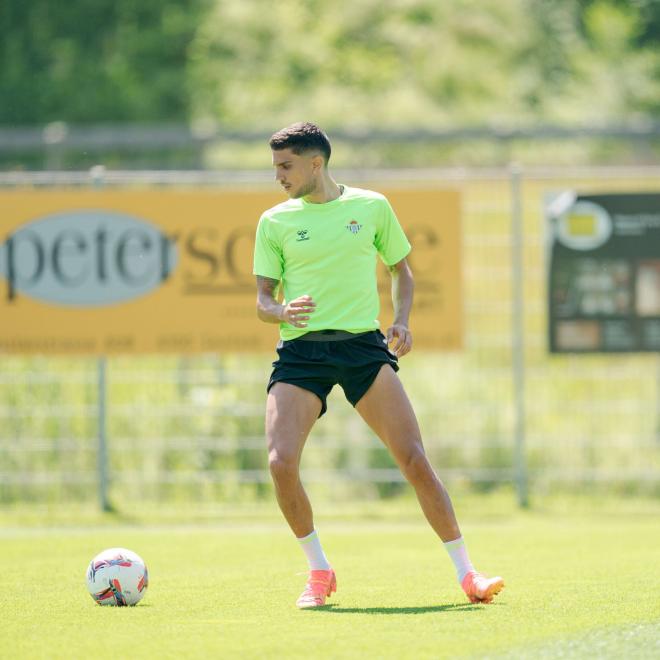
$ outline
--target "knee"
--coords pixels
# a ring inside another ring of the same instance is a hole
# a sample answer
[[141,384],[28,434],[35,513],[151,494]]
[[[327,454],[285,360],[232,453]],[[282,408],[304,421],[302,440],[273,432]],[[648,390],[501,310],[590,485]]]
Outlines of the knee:
[[298,471],[298,463],[294,456],[283,453],[272,449],[269,453],[269,467],[271,475],[274,481],[278,483],[285,483],[289,481],[297,481],[299,476]]
[[436,479],[435,474],[430,464],[422,447],[418,446],[411,450],[407,456],[402,466],[402,471],[407,480],[414,486],[421,485],[434,481]]

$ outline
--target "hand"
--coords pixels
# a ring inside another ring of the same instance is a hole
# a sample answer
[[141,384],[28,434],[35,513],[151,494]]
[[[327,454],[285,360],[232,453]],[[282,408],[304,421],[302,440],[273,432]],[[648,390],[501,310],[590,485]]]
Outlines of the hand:
[[289,302],[282,307],[282,312],[280,318],[282,321],[298,328],[303,328],[307,327],[306,321],[310,319],[310,314],[314,312],[316,308],[316,304],[309,295],[303,295]]
[[387,331],[387,344],[390,345],[396,340],[396,342],[392,351],[397,357],[401,357],[410,352],[412,348],[412,334],[406,325],[394,323]]

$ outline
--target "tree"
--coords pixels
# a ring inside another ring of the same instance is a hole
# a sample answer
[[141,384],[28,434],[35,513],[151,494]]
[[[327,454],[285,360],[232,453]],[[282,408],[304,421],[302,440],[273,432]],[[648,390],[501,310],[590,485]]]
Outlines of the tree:
[[206,0],[72,0],[65,2],[52,2],[48,0],[3,0],[0,9],[0,124],[32,124],[60,120],[78,123],[117,121],[185,121],[189,116],[192,95],[187,76],[188,49],[207,5]]
[[[311,117],[327,126],[384,127],[437,126],[479,123],[534,123],[540,121],[581,123],[625,120],[633,114],[658,113],[660,58],[653,37],[658,28],[657,0],[506,0],[454,0],[450,3],[427,0],[337,0],[331,4],[317,0],[250,1],[218,0],[192,43],[190,72],[195,90],[193,112],[198,117],[213,118],[231,126],[271,126]],[[606,98],[608,103],[593,103],[594,98]]]

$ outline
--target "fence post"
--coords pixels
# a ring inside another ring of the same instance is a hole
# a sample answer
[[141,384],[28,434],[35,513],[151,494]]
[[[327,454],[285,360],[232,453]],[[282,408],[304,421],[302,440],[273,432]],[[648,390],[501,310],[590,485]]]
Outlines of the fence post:
[[[105,512],[114,511],[109,499],[109,471],[107,437],[107,359],[104,355],[97,358],[98,407],[97,415],[98,425],[97,466],[98,494],[100,509]],[[104,184],[105,166],[97,165],[90,168],[90,177],[92,188],[102,188]]]
[[527,469],[525,443],[525,360],[524,327],[524,235],[522,205],[522,169],[518,164],[511,164],[510,169],[511,203],[512,269],[512,368],[514,403],[515,476],[518,503],[523,509],[529,506]]
[[44,127],[42,134],[42,141],[45,147],[45,164],[47,170],[54,170],[58,171],[64,169],[64,165],[65,143],[67,139],[69,130],[67,124],[61,121],[54,121]]
[[107,360],[105,356],[100,356],[97,360],[98,392],[98,412],[97,410],[98,426],[97,466],[98,476],[98,494],[100,507],[103,512],[113,511],[108,497],[109,479],[109,473],[107,443]]

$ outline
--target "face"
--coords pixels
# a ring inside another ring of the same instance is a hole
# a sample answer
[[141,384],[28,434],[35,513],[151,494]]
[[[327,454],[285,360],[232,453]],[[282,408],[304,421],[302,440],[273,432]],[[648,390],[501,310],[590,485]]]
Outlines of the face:
[[296,199],[311,194],[316,190],[318,179],[320,175],[323,162],[323,158],[314,152],[298,154],[293,153],[292,149],[272,150],[273,162],[276,172],[276,179],[284,189],[291,199]]

